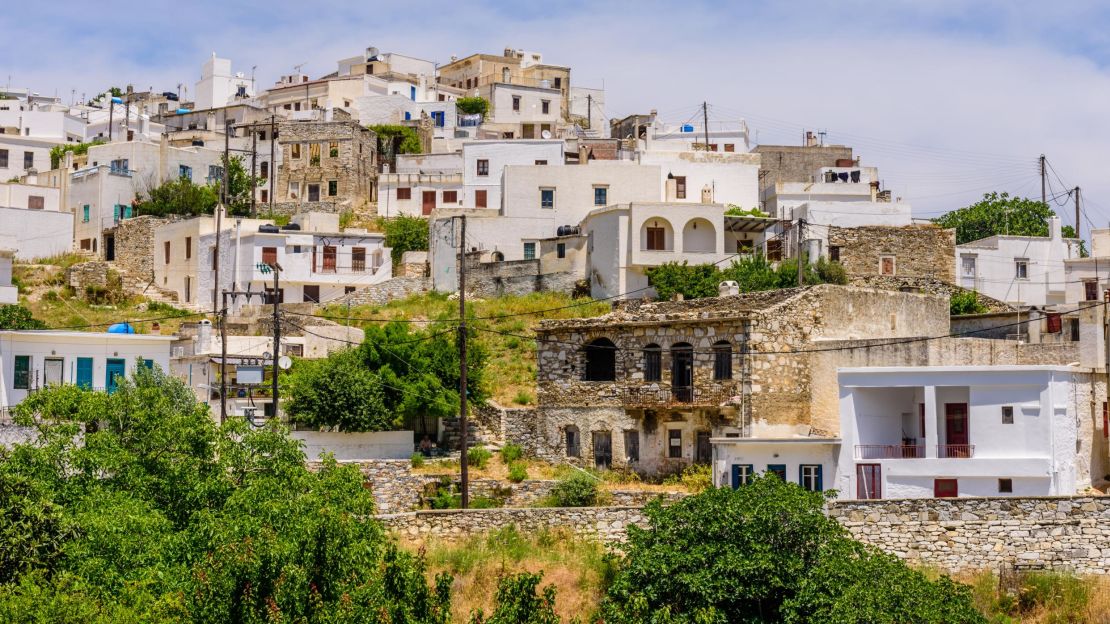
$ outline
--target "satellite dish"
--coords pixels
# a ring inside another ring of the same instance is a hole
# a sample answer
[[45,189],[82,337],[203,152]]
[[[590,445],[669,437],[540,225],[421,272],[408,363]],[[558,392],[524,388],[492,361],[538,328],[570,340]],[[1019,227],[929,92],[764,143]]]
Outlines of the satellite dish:
[[549,139],[552,137],[552,133],[548,130],[543,130],[541,133],[542,138],[545,139]]
[[263,360],[267,360],[271,359],[272,355],[269,351],[265,351],[262,356]]
[[290,357],[282,355],[278,360],[278,367],[282,370],[287,370],[292,366],[292,361]]

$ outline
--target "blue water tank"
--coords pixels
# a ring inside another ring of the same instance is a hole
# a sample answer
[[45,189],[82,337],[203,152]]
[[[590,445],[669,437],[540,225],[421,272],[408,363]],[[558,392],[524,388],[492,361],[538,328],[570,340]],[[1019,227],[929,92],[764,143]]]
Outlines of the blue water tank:
[[127,323],[116,323],[108,327],[107,333],[120,334],[136,334],[134,327]]
[[124,103],[122,99],[118,97],[111,97],[111,102],[115,104],[122,104]]
[[690,124],[684,124],[681,128],[681,132],[685,133],[689,133],[694,131],[694,126]]
[[176,110],[176,114],[180,115],[185,114],[192,112],[190,109],[184,108],[179,108]]

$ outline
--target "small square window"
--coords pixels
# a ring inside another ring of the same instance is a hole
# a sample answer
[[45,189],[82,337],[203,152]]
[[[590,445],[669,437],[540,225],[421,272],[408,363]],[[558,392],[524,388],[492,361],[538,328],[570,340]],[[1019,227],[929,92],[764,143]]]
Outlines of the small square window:
[[889,255],[880,256],[880,275],[892,276],[896,274],[896,265],[895,256]]
[[521,97],[519,96],[512,96],[512,111],[520,111]]
[[594,189],[594,206],[607,206],[607,192],[608,188],[603,186],[596,186]]
[[411,187],[402,187],[396,189],[396,200],[407,200],[411,199]]
[[523,245],[523,254],[525,260],[531,260],[535,259],[536,242],[525,242]]
[[999,478],[998,481],[998,493],[1013,493],[1013,484],[1011,478]]
[[1097,281],[1085,281],[1084,284],[1085,301],[1094,301],[1098,299],[1098,285]]
[[557,258],[562,259],[566,257],[566,247],[565,243],[557,243]]
[[550,104],[550,100],[541,100],[541,110],[542,114],[549,114]]
[[489,163],[488,159],[478,159],[476,162],[476,175],[481,176],[489,176]]
[[328,196],[334,197],[338,195],[338,180],[329,180],[328,183]]
[[1013,406],[1002,406],[1002,424],[1014,424],[1014,410]]
[[1023,259],[1016,259],[1015,262],[1015,279],[1028,279],[1028,261]]
[[555,189],[540,189],[541,199],[541,208],[547,208],[549,209],[554,207],[554,199]]
[[829,246],[829,260],[835,262],[840,262],[840,252],[841,250],[840,246]]
[[679,429],[670,429],[668,432],[668,458],[682,458],[682,431]]

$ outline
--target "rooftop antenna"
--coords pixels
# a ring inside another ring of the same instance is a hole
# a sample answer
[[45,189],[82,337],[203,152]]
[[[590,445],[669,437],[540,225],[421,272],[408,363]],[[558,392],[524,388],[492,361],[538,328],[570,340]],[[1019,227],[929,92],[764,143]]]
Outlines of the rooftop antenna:
[[827,131],[825,130],[819,130],[818,132],[819,140],[819,144],[822,146],[826,145],[825,144],[825,136],[827,135]]
[[301,63],[293,66],[297,74],[303,74],[302,69],[305,64],[307,64],[307,62],[303,62]]

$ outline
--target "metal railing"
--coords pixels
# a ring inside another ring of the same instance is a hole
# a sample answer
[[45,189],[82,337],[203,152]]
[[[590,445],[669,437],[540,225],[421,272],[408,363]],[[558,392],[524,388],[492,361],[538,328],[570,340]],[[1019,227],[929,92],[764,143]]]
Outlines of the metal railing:
[[883,445],[869,444],[867,445],[855,445],[856,459],[866,460],[869,459],[890,459],[913,458],[925,458],[925,444],[901,445]]
[[937,458],[970,458],[974,456],[974,445],[968,444],[950,444],[946,445],[937,445]]
[[717,406],[730,402],[735,402],[739,394],[739,390],[737,384],[717,384],[709,386],[695,386],[679,387],[667,386],[653,387],[641,386],[624,388],[623,401],[625,405],[637,407],[654,407],[676,405],[711,406]]

